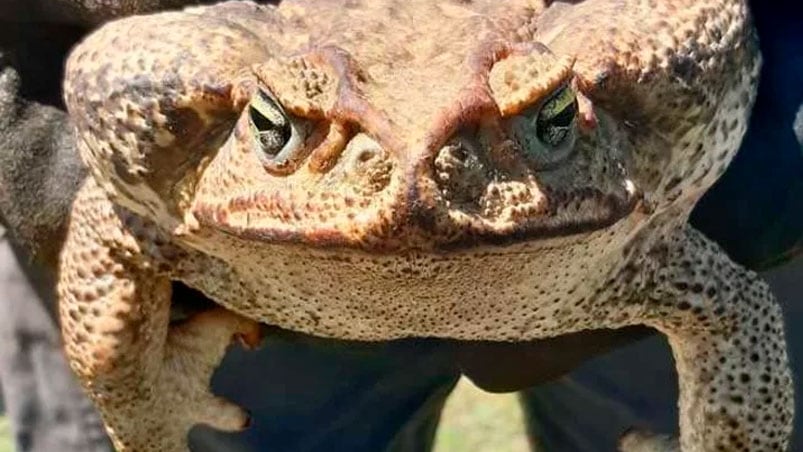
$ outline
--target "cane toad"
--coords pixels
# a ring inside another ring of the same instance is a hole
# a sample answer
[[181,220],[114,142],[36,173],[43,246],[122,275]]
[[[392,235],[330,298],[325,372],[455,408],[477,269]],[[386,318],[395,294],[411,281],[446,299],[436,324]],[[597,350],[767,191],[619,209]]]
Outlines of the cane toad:
[[[186,431],[197,422],[235,431],[247,422],[241,409],[209,393],[208,382],[232,337],[255,344],[258,321],[324,337],[375,340],[420,336],[473,340],[524,341],[597,328],[649,325],[666,335],[674,351],[681,389],[679,441],[633,433],[622,440],[622,450],[779,451],[786,449],[792,418],[792,393],[781,312],[766,285],[686,224],[691,207],[726,167],[742,138],[756,87],[759,56],[745,4],[740,0],[432,1],[301,1],[272,6],[235,2],[123,19],[103,26],[74,49],[67,63],[64,91],[83,159],[92,173],[75,200],[60,266],[59,296],[64,338],[71,364],[99,408],[117,448],[122,451],[187,451]],[[169,320],[172,280],[199,290],[223,307],[172,325]]]

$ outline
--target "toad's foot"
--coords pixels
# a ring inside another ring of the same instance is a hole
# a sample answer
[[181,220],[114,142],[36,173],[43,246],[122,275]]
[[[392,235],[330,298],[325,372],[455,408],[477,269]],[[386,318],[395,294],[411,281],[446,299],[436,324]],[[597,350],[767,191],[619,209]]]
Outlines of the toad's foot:
[[220,308],[198,314],[180,324],[169,327],[160,361],[143,362],[141,368],[132,368],[127,379],[123,380],[127,372],[110,372],[93,380],[84,380],[93,397],[99,404],[110,435],[118,451],[156,452],[188,452],[187,434],[193,426],[200,423],[225,431],[239,431],[249,424],[248,414],[238,406],[212,394],[209,388],[210,379],[233,339],[250,348],[257,346],[260,341],[259,324]]
[[143,362],[141,367],[118,373],[112,370],[91,380],[83,380],[100,407],[110,435],[118,451],[156,452],[188,452],[187,434],[195,424],[205,424],[224,431],[239,431],[249,424],[249,416],[243,409],[211,393],[209,387],[211,377],[233,339],[249,349],[260,343],[260,329],[257,323],[223,309],[219,308],[198,314],[183,322],[169,328],[160,359]]
[[180,324],[170,327],[165,345],[163,361],[151,390],[144,399],[135,402],[137,407],[120,411],[119,423],[139,424],[133,438],[121,438],[117,447],[122,450],[151,451],[188,451],[187,438],[189,430],[196,424],[205,424],[224,431],[240,431],[249,424],[249,416],[244,410],[230,402],[212,394],[209,387],[212,374],[219,364],[232,340],[236,340],[247,348],[256,347],[260,341],[259,324],[219,308],[198,314]]

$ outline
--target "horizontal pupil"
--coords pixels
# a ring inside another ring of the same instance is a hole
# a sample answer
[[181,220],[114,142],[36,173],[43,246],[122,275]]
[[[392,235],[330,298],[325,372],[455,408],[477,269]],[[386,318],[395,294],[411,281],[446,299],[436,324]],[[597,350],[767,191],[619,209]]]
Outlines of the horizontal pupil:
[[249,109],[249,111],[252,122],[259,132],[263,132],[269,130],[276,129],[277,125],[258,110],[252,106]]
[[544,117],[539,115],[536,125],[536,130],[539,137],[543,142],[553,146],[557,146],[564,140],[568,133],[576,114],[576,102],[573,102],[551,117]]
[[249,111],[251,122],[256,130],[258,140],[265,154],[272,157],[276,156],[290,139],[292,134],[290,123],[281,115],[281,120],[278,124],[263,114],[257,109],[251,106]]
[[554,126],[563,127],[570,126],[575,117],[576,113],[576,103],[571,103],[573,104],[568,105],[562,110],[558,113],[547,120]]

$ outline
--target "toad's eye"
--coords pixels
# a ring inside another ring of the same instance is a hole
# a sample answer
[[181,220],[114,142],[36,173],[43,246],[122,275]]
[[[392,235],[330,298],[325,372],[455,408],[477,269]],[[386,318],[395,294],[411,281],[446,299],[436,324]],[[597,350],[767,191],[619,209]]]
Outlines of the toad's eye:
[[569,156],[574,146],[577,112],[577,102],[575,92],[568,86],[562,86],[539,105],[526,110],[519,115],[511,119],[511,129],[517,141],[524,149],[527,154],[538,166],[545,167],[558,163]]
[[563,87],[550,97],[543,105],[538,113],[536,120],[536,132],[538,139],[546,145],[552,147],[557,147],[564,143],[571,134],[577,113],[577,101],[574,93],[569,87]]
[[265,91],[259,90],[252,100],[248,108],[249,121],[251,130],[256,141],[256,146],[259,157],[266,163],[270,165],[283,165],[294,159],[297,152],[302,146],[303,138],[301,131],[281,108],[276,100]]

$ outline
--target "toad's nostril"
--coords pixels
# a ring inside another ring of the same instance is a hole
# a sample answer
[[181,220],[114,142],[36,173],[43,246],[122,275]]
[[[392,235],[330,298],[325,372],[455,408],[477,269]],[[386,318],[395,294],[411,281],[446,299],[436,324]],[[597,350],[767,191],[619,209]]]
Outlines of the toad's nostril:
[[453,139],[438,152],[434,161],[434,178],[444,198],[453,202],[464,203],[475,203],[482,196],[488,183],[488,169],[484,160],[479,157],[477,141],[467,138],[459,137]]
[[366,137],[359,135],[354,138],[345,151],[345,158],[340,182],[349,181],[353,185],[357,187],[359,192],[366,194],[371,194],[381,191],[389,184],[394,165],[389,153],[377,143]]
[[365,163],[377,157],[378,153],[375,149],[365,149],[360,151],[355,160],[360,163]]

